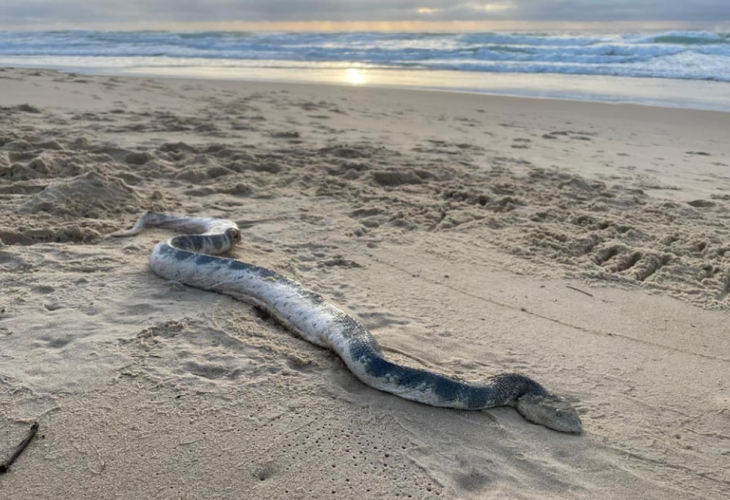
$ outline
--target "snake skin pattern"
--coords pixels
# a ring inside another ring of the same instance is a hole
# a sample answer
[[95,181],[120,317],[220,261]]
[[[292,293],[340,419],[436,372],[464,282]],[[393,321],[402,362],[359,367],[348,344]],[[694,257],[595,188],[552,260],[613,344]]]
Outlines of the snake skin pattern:
[[288,329],[311,343],[334,351],[360,381],[376,389],[427,405],[465,410],[480,410],[501,406],[512,406],[529,421],[561,432],[578,433],[582,431],[581,420],[572,406],[562,398],[551,393],[530,377],[513,373],[499,374],[480,384],[463,381],[430,371],[404,366],[386,359],[378,342],[362,323],[336,307],[321,296],[306,289],[299,283],[268,269],[217,255],[225,253],[240,241],[242,235],[234,222],[223,219],[180,217],[148,212],[129,230],[118,232],[113,236],[129,236],[137,234],[145,227],[167,228],[186,234],[173,237],[156,245],[150,257],[150,268],[159,276],[201,289],[225,294],[263,309]]

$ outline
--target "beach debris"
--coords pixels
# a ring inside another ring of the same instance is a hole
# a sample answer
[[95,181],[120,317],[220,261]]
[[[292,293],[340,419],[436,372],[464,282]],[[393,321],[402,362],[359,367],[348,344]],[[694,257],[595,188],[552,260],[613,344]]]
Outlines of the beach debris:
[[0,463],[0,474],[3,474],[9,471],[10,467],[21,454],[34,438],[39,428],[39,422],[34,422],[31,426],[26,436],[23,440],[13,451],[6,460]]
[[566,285],[566,288],[579,292],[586,295],[590,297],[593,297],[593,294],[589,293],[577,288],[570,285]]

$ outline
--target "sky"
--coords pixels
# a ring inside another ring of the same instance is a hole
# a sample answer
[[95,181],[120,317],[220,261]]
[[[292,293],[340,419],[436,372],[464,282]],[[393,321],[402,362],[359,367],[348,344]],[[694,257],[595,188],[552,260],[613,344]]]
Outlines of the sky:
[[291,29],[327,29],[388,28],[429,26],[438,27],[473,27],[504,24],[509,25],[587,25],[616,23],[659,24],[683,26],[695,23],[730,26],[730,0],[504,0],[486,1],[434,0],[0,0],[0,25],[3,29],[94,28],[146,28],[157,27],[201,28],[212,27],[275,28],[279,26]]

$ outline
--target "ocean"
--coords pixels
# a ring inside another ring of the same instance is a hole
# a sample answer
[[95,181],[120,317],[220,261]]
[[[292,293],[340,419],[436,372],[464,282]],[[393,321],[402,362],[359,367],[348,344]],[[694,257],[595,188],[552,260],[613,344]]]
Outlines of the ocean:
[[730,110],[730,33],[702,31],[640,32],[629,33],[567,32],[405,33],[379,32],[318,33],[177,32],[106,32],[74,30],[38,32],[0,32],[0,65],[50,67],[85,72],[312,82],[358,85],[395,86],[514,95],[690,107]]

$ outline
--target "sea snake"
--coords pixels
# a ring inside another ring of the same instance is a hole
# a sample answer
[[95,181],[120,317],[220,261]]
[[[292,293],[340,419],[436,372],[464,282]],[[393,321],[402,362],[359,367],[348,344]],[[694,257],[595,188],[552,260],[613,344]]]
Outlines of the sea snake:
[[129,230],[117,232],[112,236],[129,236],[137,234],[145,227],[157,227],[175,230],[187,234],[173,237],[157,244],[150,257],[150,268],[160,277],[200,289],[222,293],[263,309],[285,327],[309,342],[334,351],[360,381],[378,390],[394,394],[402,398],[433,406],[467,410],[479,410],[501,406],[512,406],[527,420],[561,432],[578,433],[582,431],[581,421],[575,409],[564,399],[553,394],[528,376],[512,373],[499,374],[482,383],[471,383],[426,370],[401,365],[386,358],[378,342],[362,323],[344,312],[319,295],[308,290],[299,283],[268,269],[233,259],[216,256],[228,251],[241,241],[241,233],[235,222],[225,219],[180,217],[147,211]]

